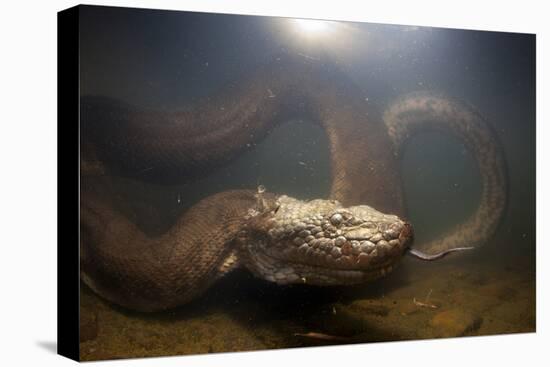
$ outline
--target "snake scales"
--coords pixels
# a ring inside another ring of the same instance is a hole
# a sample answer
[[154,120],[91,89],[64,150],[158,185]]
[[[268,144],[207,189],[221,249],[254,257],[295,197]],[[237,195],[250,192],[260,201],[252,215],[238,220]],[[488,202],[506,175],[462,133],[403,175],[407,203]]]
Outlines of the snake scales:
[[432,251],[451,251],[458,246],[482,244],[492,235],[503,213],[506,201],[505,163],[495,133],[473,108],[439,95],[420,93],[407,95],[390,106],[380,121],[368,119],[363,93],[339,72],[303,60],[278,59],[213,96],[177,112],[148,111],[103,97],[82,97],[81,102],[81,174],[84,182],[87,176],[99,172],[129,176],[142,180],[171,182],[192,179],[226,163],[267,135],[272,128],[291,119],[306,118],[320,125],[328,135],[331,164],[330,200],[301,201],[282,195],[244,190],[222,192],[206,198],[193,206],[162,236],[151,238],[102,199],[85,190],[81,191],[81,275],[84,282],[102,296],[117,304],[140,311],[156,311],[178,306],[195,298],[231,269],[242,265],[262,278],[282,284],[302,283],[322,285],[353,284],[383,276],[394,267],[411,242],[412,230],[410,224],[399,218],[405,214],[398,162],[403,144],[410,136],[426,129],[440,129],[457,135],[476,156],[482,183],[482,193],[478,208],[467,221],[455,227],[443,237],[420,247]]

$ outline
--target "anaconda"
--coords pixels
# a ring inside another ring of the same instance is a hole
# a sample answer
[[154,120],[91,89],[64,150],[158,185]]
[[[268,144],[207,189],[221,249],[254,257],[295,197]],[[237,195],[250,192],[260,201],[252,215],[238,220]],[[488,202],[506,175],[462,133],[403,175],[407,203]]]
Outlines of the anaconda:
[[[477,210],[468,220],[430,244],[419,244],[421,249],[445,254],[461,247],[483,244],[492,235],[502,215],[506,201],[505,163],[496,135],[487,122],[471,107],[441,95],[421,93],[405,96],[388,108],[382,119],[369,119],[362,92],[338,71],[303,60],[279,59],[237,83],[232,83],[218,94],[177,112],[148,111],[117,101],[101,97],[81,98],[81,164],[83,177],[98,171],[152,181],[172,182],[192,179],[207,173],[232,159],[268,134],[275,126],[290,119],[306,118],[320,125],[328,135],[331,164],[331,189],[329,199],[305,202],[282,195],[249,191],[227,191],[205,198],[190,208],[162,237],[150,238],[102,199],[84,191],[81,195],[81,274],[83,281],[102,296],[125,307],[145,311],[156,311],[181,305],[196,298],[218,279],[232,269],[242,265],[264,279],[283,284],[343,285],[364,282],[384,275],[393,269],[412,241],[412,226],[401,218],[405,213],[399,170],[400,149],[410,136],[426,129],[440,129],[456,134],[475,155],[482,181],[482,196]],[[415,250],[409,252],[427,259],[435,259]]]

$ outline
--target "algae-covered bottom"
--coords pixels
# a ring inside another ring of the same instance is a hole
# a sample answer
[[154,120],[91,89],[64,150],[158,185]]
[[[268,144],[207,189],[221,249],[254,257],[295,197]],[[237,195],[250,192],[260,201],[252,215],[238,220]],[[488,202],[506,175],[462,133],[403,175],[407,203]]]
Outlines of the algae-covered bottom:
[[89,360],[242,351],[354,343],[529,332],[535,332],[535,278],[534,259],[530,257],[484,261],[473,255],[458,259],[450,259],[436,263],[421,263],[406,257],[394,272],[384,279],[360,286],[325,288],[303,286],[281,287],[254,278],[244,271],[237,271],[221,281],[200,298],[188,305],[165,313],[146,314],[128,311],[102,300],[83,285],[81,293],[81,334],[80,350],[82,360]]

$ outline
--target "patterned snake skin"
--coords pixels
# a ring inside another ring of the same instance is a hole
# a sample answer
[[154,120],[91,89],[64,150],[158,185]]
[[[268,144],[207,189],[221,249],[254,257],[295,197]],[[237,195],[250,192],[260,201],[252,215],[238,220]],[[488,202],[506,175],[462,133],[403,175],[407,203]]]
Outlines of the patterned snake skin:
[[332,178],[330,200],[304,201],[260,191],[227,191],[207,197],[193,206],[161,237],[150,238],[103,199],[85,190],[81,191],[81,278],[98,294],[122,306],[143,311],[156,311],[178,306],[195,298],[231,269],[242,265],[264,279],[282,284],[301,283],[320,285],[355,284],[380,277],[392,270],[411,243],[412,226],[397,216],[404,216],[404,203],[399,172],[399,155],[404,142],[415,133],[427,129],[438,129],[455,133],[476,156],[482,181],[482,197],[477,210],[467,221],[432,243],[420,245],[423,250],[449,252],[460,246],[483,244],[496,229],[506,204],[505,164],[496,136],[484,119],[471,108],[450,99],[428,93],[408,95],[390,106],[381,120],[368,118],[363,94],[339,72],[303,60],[286,59],[276,61],[214,96],[178,112],[145,111],[118,101],[100,97],[82,97],[81,102],[81,175],[117,174],[150,181],[179,182],[203,175],[226,163],[268,134],[273,127],[290,119],[306,118],[319,124],[325,131],[329,140]]

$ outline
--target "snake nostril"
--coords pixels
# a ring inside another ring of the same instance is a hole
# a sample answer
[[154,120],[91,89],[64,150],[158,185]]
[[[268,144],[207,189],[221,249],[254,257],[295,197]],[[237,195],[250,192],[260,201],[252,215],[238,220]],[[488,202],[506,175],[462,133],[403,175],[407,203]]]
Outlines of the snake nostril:
[[408,240],[411,242],[414,236],[413,229],[411,224],[407,222],[405,222],[401,231],[399,235],[399,239],[402,244]]

